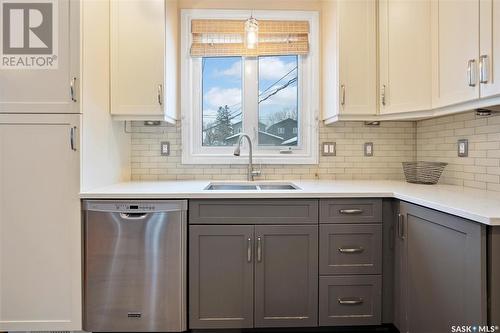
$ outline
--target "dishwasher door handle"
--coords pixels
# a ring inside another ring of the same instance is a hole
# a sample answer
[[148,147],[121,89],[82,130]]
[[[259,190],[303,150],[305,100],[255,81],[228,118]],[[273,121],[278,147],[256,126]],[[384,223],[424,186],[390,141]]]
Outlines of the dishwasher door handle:
[[146,218],[148,214],[149,213],[120,213],[120,217],[123,219],[128,220],[142,220]]

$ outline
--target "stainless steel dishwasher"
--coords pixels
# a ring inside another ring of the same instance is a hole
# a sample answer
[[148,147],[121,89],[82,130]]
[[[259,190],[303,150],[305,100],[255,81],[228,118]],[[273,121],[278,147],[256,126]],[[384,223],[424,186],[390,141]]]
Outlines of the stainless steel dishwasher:
[[186,264],[187,202],[182,200],[172,201],[84,201],[84,231],[84,330],[91,332],[178,332],[186,330]]

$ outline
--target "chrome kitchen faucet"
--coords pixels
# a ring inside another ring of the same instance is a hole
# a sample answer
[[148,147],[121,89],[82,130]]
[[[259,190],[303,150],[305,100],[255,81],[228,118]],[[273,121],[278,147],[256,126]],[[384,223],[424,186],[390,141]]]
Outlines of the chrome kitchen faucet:
[[234,156],[240,156],[241,151],[240,146],[241,148],[241,143],[243,138],[246,138],[249,144],[249,158],[248,171],[247,180],[249,181],[253,181],[255,176],[259,176],[262,172],[259,170],[254,170],[253,165],[253,150],[251,138],[246,134],[241,134],[238,140],[237,146],[234,151]]

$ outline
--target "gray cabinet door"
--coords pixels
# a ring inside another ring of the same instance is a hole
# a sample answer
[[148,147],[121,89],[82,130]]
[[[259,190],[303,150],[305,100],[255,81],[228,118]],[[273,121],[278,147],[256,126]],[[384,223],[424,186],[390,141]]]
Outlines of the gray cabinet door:
[[322,224],[320,227],[320,272],[322,275],[357,274],[381,274],[382,270],[382,224]]
[[[35,21],[39,18],[41,22],[39,30],[24,28],[24,42],[18,41],[16,47],[22,47],[21,51],[17,51],[12,54],[6,54],[5,48],[2,64],[6,58],[15,59],[29,59],[25,67],[0,65],[0,113],[79,113],[79,97],[80,77],[79,71],[80,65],[80,0],[57,0],[46,5],[50,7],[37,7],[32,9],[28,6],[12,8],[8,11],[4,8],[6,16],[10,12],[11,26],[17,26],[16,22],[22,24],[22,20],[16,19],[12,12],[24,13],[25,17],[33,17]],[[32,61],[41,65],[47,64],[46,68],[39,68],[35,65],[28,63]],[[6,40],[5,44],[13,45],[14,40]],[[73,98],[72,100],[70,84],[73,84]],[[46,51],[48,54],[39,54]],[[14,6],[20,6],[14,2]],[[33,50],[34,46],[38,50]],[[29,22],[24,21],[25,25]]]
[[253,282],[254,278],[253,247],[253,226],[214,226],[195,225],[189,227],[189,325],[190,329],[217,328],[253,328]]
[[298,226],[255,226],[256,251],[255,274],[255,327],[292,327],[317,326],[318,284],[318,226]]
[[399,225],[399,234],[403,244],[402,251],[401,271],[399,277],[402,289],[401,300],[404,304],[405,312],[402,317],[407,322],[400,326],[401,332],[419,333],[448,332],[452,325],[486,325],[486,284],[485,227],[478,223],[403,202],[400,206],[400,212],[404,218]]

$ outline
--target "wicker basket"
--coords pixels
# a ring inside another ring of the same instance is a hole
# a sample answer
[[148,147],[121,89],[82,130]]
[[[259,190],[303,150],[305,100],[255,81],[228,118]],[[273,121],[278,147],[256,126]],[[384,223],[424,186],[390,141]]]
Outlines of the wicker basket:
[[403,162],[403,168],[405,176],[407,182],[411,183],[422,184],[436,184],[438,181],[447,163],[439,162],[432,162],[419,161],[415,162]]

